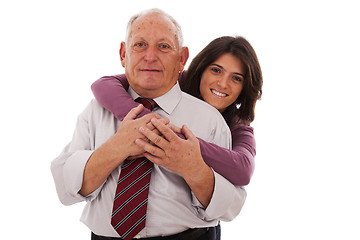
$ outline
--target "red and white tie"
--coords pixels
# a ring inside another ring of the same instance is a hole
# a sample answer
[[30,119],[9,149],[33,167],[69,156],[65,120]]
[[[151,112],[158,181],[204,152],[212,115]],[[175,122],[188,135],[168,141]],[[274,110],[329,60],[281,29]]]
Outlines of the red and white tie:
[[[111,223],[114,228],[124,240],[132,239],[137,234],[145,227],[148,195],[151,174],[154,164],[144,157],[132,160],[125,160],[122,166],[120,176],[117,183],[117,187],[114,199]],[[151,99],[139,98],[135,101],[142,103],[147,108],[151,110],[158,105]]]

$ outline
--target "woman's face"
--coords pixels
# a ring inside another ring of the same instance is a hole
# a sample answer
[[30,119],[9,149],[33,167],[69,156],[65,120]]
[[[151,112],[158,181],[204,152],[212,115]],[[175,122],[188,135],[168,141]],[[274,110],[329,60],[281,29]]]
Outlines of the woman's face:
[[200,93],[203,99],[208,103],[217,109],[222,112],[237,99],[242,90],[245,76],[245,68],[243,64],[240,60],[229,53],[227,53],[222,55],[216,60],[206,68],[202,75],[200,85]]

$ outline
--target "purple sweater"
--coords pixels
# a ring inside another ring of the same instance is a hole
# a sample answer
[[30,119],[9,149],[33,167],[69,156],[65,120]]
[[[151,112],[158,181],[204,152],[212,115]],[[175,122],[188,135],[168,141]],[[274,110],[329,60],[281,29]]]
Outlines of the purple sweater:
[[[231,128],[232,140],[232,150],[220,147],[214,144],[199,139],[201,151],[204,161],[218,173],[227,179],[235,185],[242,186],[249,184],[252,175],[254,170],[254,159],[256,152],[256,145],[252,127],[240,124]],[[125,74],[102,77],[92,84],[91,88],[97,101],[105,108],[114,114],[117,119],[122,120],[130,110],[138,105],[129,95],[127,92],[129,86]],[[151,112],[144,108],[144,110],[137,116],[140,117]]]

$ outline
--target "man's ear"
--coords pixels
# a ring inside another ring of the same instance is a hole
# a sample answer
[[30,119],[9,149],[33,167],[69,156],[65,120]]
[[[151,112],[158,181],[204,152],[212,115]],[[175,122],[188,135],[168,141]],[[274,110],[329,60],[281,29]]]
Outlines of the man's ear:
[[125,42],[121,42],[121,44],[119,52],[121,63],[124,68],[125,66],[125,58],[126,50],[126,46]]
[[189,57],[189,52],[188,47],[183,47],[180,54],[180,70],[181,72],[184,68]]

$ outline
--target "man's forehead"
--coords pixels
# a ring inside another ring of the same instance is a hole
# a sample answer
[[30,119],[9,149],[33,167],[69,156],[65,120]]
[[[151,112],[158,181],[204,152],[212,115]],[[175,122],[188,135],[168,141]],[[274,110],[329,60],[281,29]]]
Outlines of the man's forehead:
[[175,28],[171,21],[164,21],[168,19],[166,19],[160,20],[162,19],[153,19],[155,20],[147,19],[138,19],[136,20],[141,20],[133,23],[131,31],[130,38],[133,40],[146,40],[150,38],[150,35],[153,39],[154,37],[156,38],[152,40],[161,41],[165,41],[176,42],[176,33],[177,33]]
[[153,31],[151,30],[157,31],[161,30],[163,31],[167,31],[170,33],[176,34],[176,27],[172,21],[166,17],[158,14],[148,14],[150,15],[145,15],[140,17],[133,22],[132,27],[132,32],[135,33],[140,30],[146,30]]
[[166,16],[163,15],[158,13],[149,13],[151,14],[146,14],[138,17],[138,18],[134,20],[133,24],[145,23],[154,24],[166,24],[170,26],[174,26],[173,22]]

